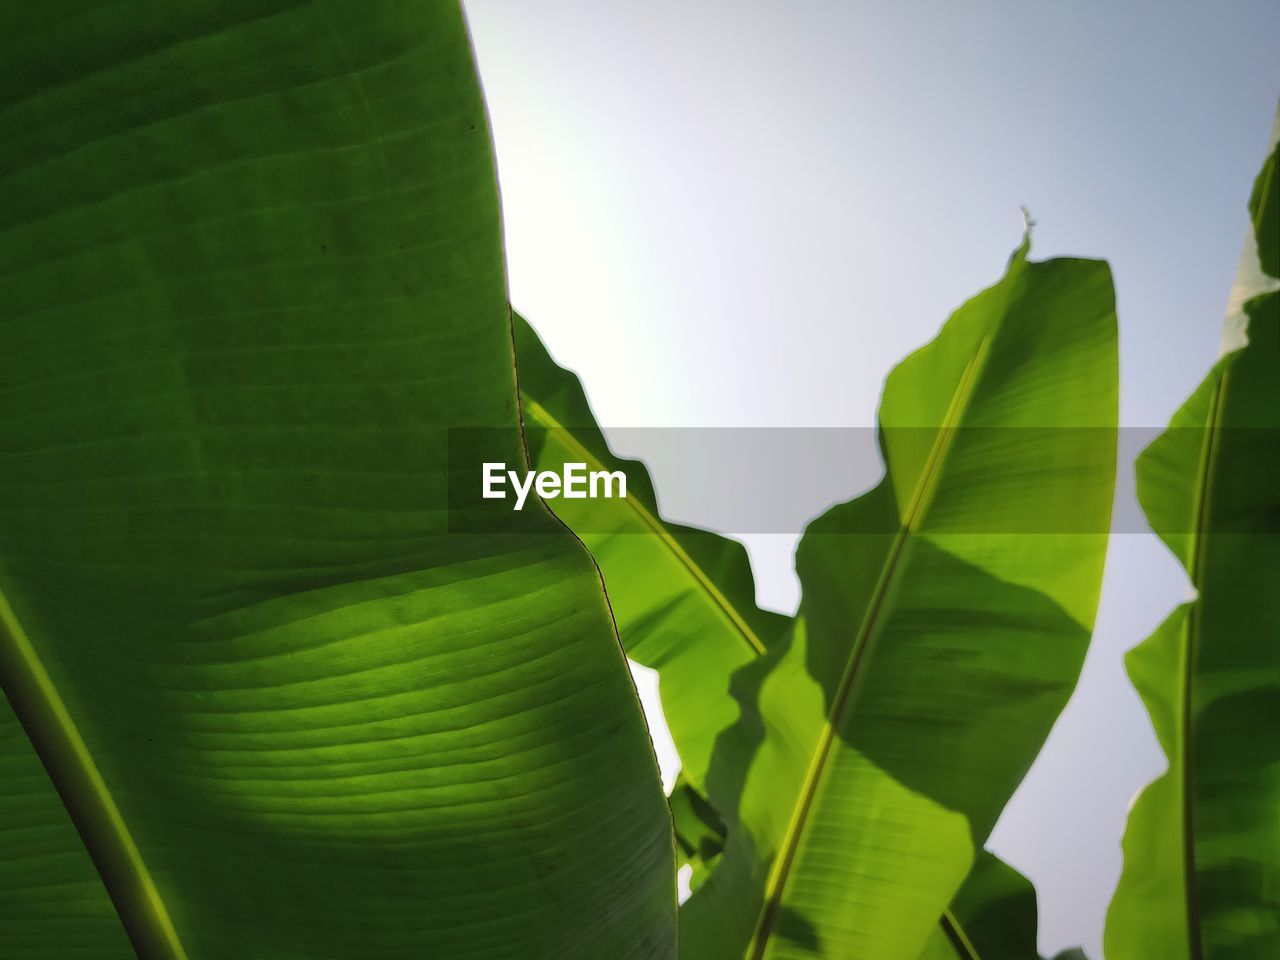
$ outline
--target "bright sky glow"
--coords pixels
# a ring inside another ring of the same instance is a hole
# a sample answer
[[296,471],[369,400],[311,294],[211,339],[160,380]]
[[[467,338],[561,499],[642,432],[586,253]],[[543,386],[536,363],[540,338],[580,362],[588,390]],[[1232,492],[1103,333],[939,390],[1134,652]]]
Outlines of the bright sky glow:
[[[1074,255],[1107,258],[1115,271],[1121,329],[1122,424],[1161,427],[1217,356],[1223,313],[1246,226],[1245,201],[1266,146],[1280,83],[1273,47],[1280,30],[1280,4],[1085,1],[1071,4],[721,0],[674,2],[466,0],[498,146],[513,303],[536,325],[558,361],[580,372],[603,426],[870,426],[884,376],[895,362],[932,337],[951,309],[997,278],[1021,231],[1020,203],[1038,220],[1033,256]],[[1187,592],[1182,571],[1151,536],[1114,538],[1094,644],[1076,695],[997,829],[990,846],[1038,884],[1043,952],[1081,943],[1098,959],[1105,911],[1120,867],[1119,840],[1131,796],[1164,767],[1144,713],[1123,672],[1122,659]],[[789,536],[747,537],[764,604],[786,610],[797,602]],[[675,756],[663,730],[655,742],[668,781]],[[639,687],[654,719],[654,682],[640,670]],[[700,519],[664,498],[665,513],[696,524]]]

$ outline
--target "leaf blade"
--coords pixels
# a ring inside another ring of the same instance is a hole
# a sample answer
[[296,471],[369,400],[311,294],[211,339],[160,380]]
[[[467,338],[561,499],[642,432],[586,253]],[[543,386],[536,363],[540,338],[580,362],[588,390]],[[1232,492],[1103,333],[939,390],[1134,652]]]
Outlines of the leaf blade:
[[[516,534],[455,529],[446,454],[451,427],[494,428],[503,458],[524,462],[488,126],[459,6],[381,1],[370,5],[255,3],[4,8],[2,32],[25,41],[0,68],[0,110],[15,135],[0,146],[4,391],[0,436],[7,499],[0,514],[0,586],[11,605],[3,684],[37,743],[58,697],[86,746],[45,747],[43,757],[96,857],[140,954],[150,957],[512,956],[665,957],[675,948],[671,832],[641,717],[591,558],[539,507]],[[108,868],[122,863],[135,879],[148,874],[178,935],[175,943]],[[141,855],[123,856],[85,826],[114,805]],[[88,756],[110,793],[69,788]]]
[[1270,480],[1280,468],[1280,392],[1274,376],[1280,349],[1280,295],[1257,268],[1276,275],[1274,229],[1280,218],[1275,147],[1279,125],[1273,128],[1273,149],[1254,185],[1249,207],[1259,257],[1248,242],[1229,305],[1223,342],[1237,347],[1223,357],[1137,460],[1138,496],[1151,526],[1186,569],[1198,599],[1179,608],[1126,658],[1130,676],[1146,707],[1170,767],[1137,797],[1124,834],[1125,865],[1108,913],[1104,940],[1109,957],[1141,957],[1156,942],[1172,957],[1196,959],[1220,955],[1268,957],[1280,942],[1280,841],[1273,826],[1280,802],[1280,757],[1271,745],[1280,740],[1280,656],[1267,640],[1280,626],[1280,609],[1267,578],[1279,563],[1280,508]]
[[[1274,374],[1280,327],[1280,294],[1263,294],[1246,304],[1248,345],[1223,359],[1138,461],[1139,495],[1153,528],[1186,566],[1200,599],[1176,611],[1154,635],[1131,653],[1130,674],[1149,710],[1171,768],[1144,792],[1133,809],[1125,835],[1126,865],[1108,915],[1106,942],[1109,955],[1137,957],[1147,941],[1167,943],[1172,955],[1196,958],[1230,950],[1243,957],[1266,956],[1280,937],[1280,900],[1273,881],[1280,862],[1280,840],[1274,836],[1275,776],[1280,759],[1267,751],[1280,731],[1280,719],[1269,706],[1280,689],[1280,660],[1266,640],[1280,616],[1265,578],[1280,560],[1276,552],[1275,494],[1265,479],[1277,470],[1275,410],[1280,409]],[[1193,463],[1195,484],[1170,470]],[[1248,725],[1256,732],[1242,744],[1238,731]]]
[[707,794],[706,781],[717,737],[737,719],[738,709],[728,690],[733,671],[752,661],[782,635],[790,618],[760,609],[755,602],[754,580],[744,547],[731,539],[662,518],[653,484],[643,463],[616,457],[595,420],[579,378],[554,361],[529,323],[516,313],[516,345],[531,456],[536,467],[559,471],[565,463],[582,460],[591,468],[624,471],[628,478],[628,497],[621,500],[556,500],[553,511],[583,540],[602,569],[623,643],[630,658],[659,671],[659,688],[666,718],[682,760],[682,774],[699,793]]
[[[738,675],[744,716],[733,751],[743,786],[725,785],[721,795],[742,797],[720,865],[682,913],[682,950],[692,957],[734,956],[734,943],[754,942],[755,955],[917,957],[969,868],[975,840],[986,835],[1074,686],[1096,606],[1114,473],[1116,372],[1114,306],[1106,266],[1082,261],[1025,262],[1025,248],[1016,254],[1006,279],[956,312],[940,337],[891,373],[880,417],[888,476],[879,488],[811,523],[797,558],[805,598],[791,643]],[[880,643],[859,646],[849,640],[859,622],[884,633]],[[962,429],[947,437],[948,410],[962,410]],[[1062,530],[1044,528],[1044,514],[1067,524]],[[911,576],[885,576],[905,564]],[[795,864],[784,871],[776,863],[787,855]],[[805,791],[788,791],[787,783],[808,783]],[[935,682],[949,675],[960,690]],[[945,674],[927,665],[948,662]]]

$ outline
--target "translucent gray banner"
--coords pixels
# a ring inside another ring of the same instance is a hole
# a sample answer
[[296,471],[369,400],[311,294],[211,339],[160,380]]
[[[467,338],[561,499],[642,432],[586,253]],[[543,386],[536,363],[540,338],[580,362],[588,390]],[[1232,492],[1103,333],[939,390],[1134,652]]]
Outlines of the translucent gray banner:
[[[885,481],[891,509],[861,512],[854,533],[893,533],[909,518],[923,530],[952,533],[1143,533],[1150,529],[1137,499],[1134,461],[1165,428],[966,427],[962,428],[608,428],[606,449],[597,427],[578,428],[525,428],[534,477],[512,447],[508,430],[452,429],[449,436],[451,529],[519,532],[539,497],[577,533],[641,533],[652,530],[657,518],[738,534],[797,534],[833,505],[868,492]],[[1222,455],[1280,441],[1280,427],[1217,430],[1213,447]],[[1161,442],[1164,449],[1201,451],[1208,438],[1202,429],[1185,429]],[[1253,533],[1259,529],[1250,519],[1208,514],[1212,532]],[[1111,472],[1116,475],[1113,503],[1100,495]],[[1163,457],[1158,469],[1176,473],[1183,461]],[[618,496],[618,474],[625,476],[626,498]],[[1188,510],[1186,530],[1198,522]]]

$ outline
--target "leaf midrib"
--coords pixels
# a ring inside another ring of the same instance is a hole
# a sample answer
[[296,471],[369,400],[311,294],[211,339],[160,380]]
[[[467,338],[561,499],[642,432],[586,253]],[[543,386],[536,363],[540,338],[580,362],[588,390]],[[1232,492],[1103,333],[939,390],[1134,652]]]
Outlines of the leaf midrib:
[[949,908],[943,914],[940,920],[944,933],[961,960],[983,960],[964,930],[962,925]]
[[[766,885],[764,904],[748,953],[752,960],[762,960],[787,881],[832,748],[845,711],[850,703],[859,669],[878,631],[881,609],[896,582],[909,537],[917,528],[932,502],[937,477],[950,447],[955,427],[965,413],[975,385],[980,380],[990,348],[991,335],[985,335],[967,362],[912,495],[906,516],[900,523],[856,637],[816,748],[788,829]],[[1007,310],[1007,295],[1000,314]]]
[[[1190,960],[1203,960],[1203,952],[1196,881],[1194,822],[1194,674],[1198,651],[1198,636],[1203,599],[1201,595],[1193,606],[1186,623],[1181,666],[1180,729],[1182,813],[1182,849]],[[1194,521],[1188,561],[1188,576],[1199,592],[1203,590],[1202,580],[1206,557],[1208,527],[1211,519],[1212,491],[1219,437],[1230,373],[1230,366],[1224,368],[1212,390],[1193,502]]]
[[[626,496],[624,503],[671,553],[704,593],[709,597],[713,605],[756,656],[763,655],[767,649],[736,608],[671,534],[657,517],[635,498]],[[522,402],[523,410],[548,429],[557,431],[569,447],[589,465],[599,469],[609,468],[579,440],[572,430],[562,424],[536,400],[525,396]]]
[[0,676],[4,677],[4,693],[35,751],[46,768],[64,806],[80,834],[136,952],[144,960],[189,960],[161,895],[122,814],[66,704],[2,591],[0,591]]

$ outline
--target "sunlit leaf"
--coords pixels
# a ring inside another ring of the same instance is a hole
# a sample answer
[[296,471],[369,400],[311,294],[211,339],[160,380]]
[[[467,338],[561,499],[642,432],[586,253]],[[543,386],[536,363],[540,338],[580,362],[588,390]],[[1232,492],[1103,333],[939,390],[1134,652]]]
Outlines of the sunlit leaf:
[[1113,488],[1117,386],[1114,306],[1109,272],[1103,263],[1078,260],[1028,261],[1025,246],[1013,256],[1006,278],[962,307],[932,342],[891,373],[879,416],[887,476],[878,488],[811,523],[796,561],[804,590],[800,618],[788,637],[734,677],[744,717],[717,745],[707,795],[727,821],[728,839],[718,867],[682,910],[681,954],[692,958],[918,957],[971,867],[974,853],[1032,761],[1074,685],[1090,635],[1097,603]]
[[461,12],[456,2],[62,2],[0,6],[0,111],[6,136],[0,141],[0,464],[0,684],[58,791],[42,788],[33,757],[7,716],[1,723],[5,775],[0,874],[0,954],[7,958],[118,957],[122,940],[76,846],[73,821],[140,956],[148,959],[666,958],[674,951],[675,895],[671,830],[649,744],[595,567],[581,546],[539,505],[523,512],[519,532],[471,532],[455,523],[453,473],[478,486],[480,465],[448,463],[450,427],[491,427],[501,457],[523,464],[495,179],[485,114]]
[[738,719],[738,706],[728,691],[733,671],[754,660],[782,635],[790,619],[756,607],[753,577],[745,549],[736,541],[662,518],[649,474],[641,462],[615,457],[595,420],[578,377],[553,361],[531,326],[518,315],[515,320],[523,409],[531,457],[537,467],[559,471],[566,462],[585,462],[590,469],[624,469],[629,482],[626,500],[556,499],[552,509],[588,545],[604,575],[622,641],[629,657],[658,671],[664,715],[679,750],[684,780],[705,796],[708,769],[717,737]]

